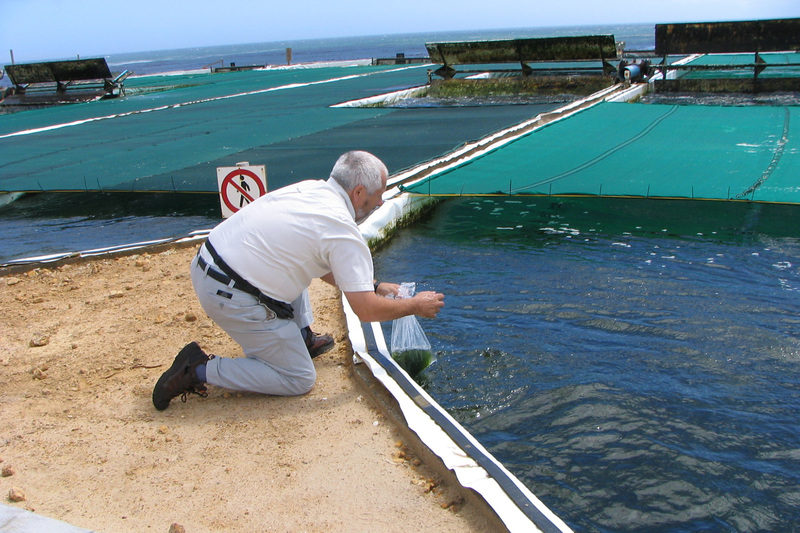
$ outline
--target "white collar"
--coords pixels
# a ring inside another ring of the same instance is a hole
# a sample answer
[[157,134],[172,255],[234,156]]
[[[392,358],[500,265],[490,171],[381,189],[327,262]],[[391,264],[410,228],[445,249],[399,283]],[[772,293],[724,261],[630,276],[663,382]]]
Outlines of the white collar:
[[326,182],[332,189],[345,199],[346,205],[355,222],[355,211],[350,198],[348,194],[340,184],[333,178],[329,178]]

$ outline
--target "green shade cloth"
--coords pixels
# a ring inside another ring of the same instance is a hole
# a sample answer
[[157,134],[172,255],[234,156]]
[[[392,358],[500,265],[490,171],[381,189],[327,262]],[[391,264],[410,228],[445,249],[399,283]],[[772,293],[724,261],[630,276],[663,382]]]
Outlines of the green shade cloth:
[[243,161],[266,166],[270,190],[303,179],[326,177],[337,156],[350,149],[368,150],[385,160],[391,172],[398,171],[556,107],[556,103],[543,106],[470,107],[443,109],[335,108],[331,105],[426,84],[427,79],[425,67],[363,66],[260,70],[218,74],[141,77],[126,83],[129,97],[64,106],[0,116],[0,192],[59,191],[218,192],[216,169]]
[[799,107],[732,107],[656,105],[623,103],[602,103],[535,131],[448,171],[404,187],[407,192],[429,195],[566,195],[627,196],[708,199],[743,199],[770,202],[800,203],[800,151],[789,126],[798,122]]
[[[688,62],[687,65],[698,66],[722,66],[731,65],[731,70],[701,70],[683,71],[680,76],[693,79],[714,78],[753,78],[754,73],[752,68],[744,68],[740,66],[756,64],[755,53],[741,53],[737,54],[705,54]],[[780,53],[760,53],[759,57],[766,67],[758,74],[758,78],[796,78],[800,76],[800,52],[782,52]]]

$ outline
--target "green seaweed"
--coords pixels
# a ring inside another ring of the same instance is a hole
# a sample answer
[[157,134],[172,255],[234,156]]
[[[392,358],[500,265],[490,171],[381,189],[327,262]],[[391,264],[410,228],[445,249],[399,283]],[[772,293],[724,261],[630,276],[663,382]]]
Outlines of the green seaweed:
[[429,98],[488,97],[506,95],[520,96],[525,95],[588,95],[611,85],[613,81],[607,76],[594,75],[572,76],[559,76],[537,75],[525,77],[524,76],[486,79],[466,79],[434,80],[431,84],[426,95]]
[[434,360],[434,356],[431,350],[415,349],[392,352],[392,357],[398,364],[402,368],[412,377],[416,376],[428,367]]

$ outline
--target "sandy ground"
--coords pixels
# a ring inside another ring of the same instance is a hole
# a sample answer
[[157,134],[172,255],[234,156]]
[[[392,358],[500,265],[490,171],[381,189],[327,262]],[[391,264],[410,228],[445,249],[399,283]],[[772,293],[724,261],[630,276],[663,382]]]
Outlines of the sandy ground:
[[286,398],[236,393],[212,387],[208,398],[190,396],[185,404],[176,398],[163,413],[155,410],[151,402],[152,387],[180,349],[194,339],[209,353],[240,357],[241,350],[205,316],[193,293],[188,270],[195,245],[156,253],[85,261],[55,268],[0,274],[0,409],[3,415],[0,436],[0,494],[4,503],[91,530],[110,532],[174,531],[199,532],[407,532],[416,531],[457,532],[487,531],[489,527],[480,512],[418,459],[355,376],[338,292],[320,281],[311,287],[316,319],[314,331],[332,333],[338,346],[315,360],[319,378],[313,391],[302,397]]

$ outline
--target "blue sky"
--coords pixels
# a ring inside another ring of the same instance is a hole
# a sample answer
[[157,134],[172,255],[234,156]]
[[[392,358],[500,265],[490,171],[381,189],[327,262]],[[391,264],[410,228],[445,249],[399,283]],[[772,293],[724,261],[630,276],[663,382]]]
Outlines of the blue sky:
[[0,65],[10,63],[10,49],[17,62],[109,55],[113,53],[317,38],[442,31],[629,23],[653,23],[740,20],[800,17],[800,0],[619,0],[612,2],[597,0],[407,0],[400,2],[377,2],[373,0],[288,0],[140,0],[125,3],[106,0],[0,0]]

